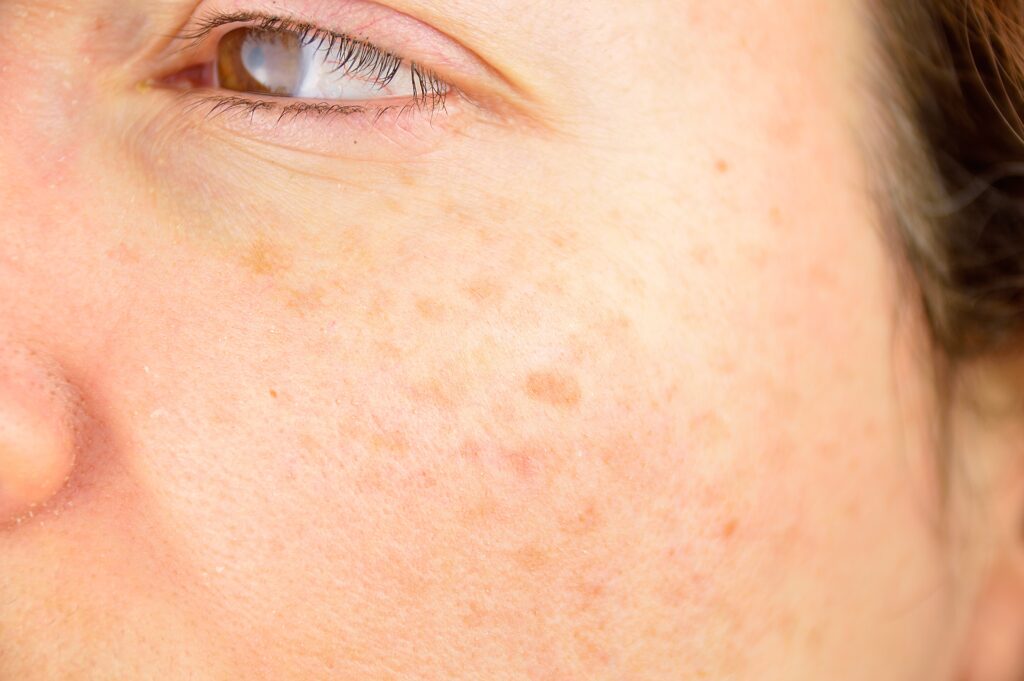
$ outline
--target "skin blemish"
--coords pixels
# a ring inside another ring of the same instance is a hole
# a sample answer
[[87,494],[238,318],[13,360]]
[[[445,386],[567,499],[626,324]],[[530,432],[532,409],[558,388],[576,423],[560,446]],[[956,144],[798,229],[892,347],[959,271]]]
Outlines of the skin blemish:
[[269,392],[270,397],[274,399],[278,399],[278,394],[276,390],[271,389]]
[[466,285],[463,290],[471,301],[479,305],[498,302],[501,300],[504,294],[504,288],[498,283],[490,279],[482,278],[473,281]]
[[531,452],[517,449],[505,453],[503,457],[516,476],[523,479],[532,477],[535,471],[536,464],[535,459]]
[[445,311],[445,306],[438,301],[430,298],[419,298],[416,302],[416,307],[419,314],[422,319],[430,321],[438,321],[443,318]]
[[288,298],[287,306],[291,309],[301,313],[307,313],[326,308],[324,301],[325,293],[324,288],[318,287],[313,287],[303,290],[290,288],[286,290]]
[[550,561],[548,552],[536,546],[529,546],[516,551],[514,555],[514,560],[520,567],[529,572],[536,572],[547,566]]
[[122,243],[117,246],[107,250],[107,256],[113,260],[125,265],[133,265],[141,263],[141,257],[138,250]]
[[730,519],[724,526],[722,530],[722,535],[724,539],[728,539],[732,538],[735,534],[738,527],[738,521],[735,519]]
[[288,260],[278,247],[262,239],[256,239],[242,258],[241,263],[244,267],[256,275],[268,276],[289,270],[289,264]]
[[554,371],[532,372],[527,379],[525,389],[531,399],[563,409],[569,409],[578,406],[582,398],[581,388],[576,378]]
[[722,174],[729,172],[730,167],[729,163],[723,159],[718,159],[715,164],[715,169],[717,173]]
[[564,519],[562,523],[562,528],[564,532],[573,536],[583,536],[591,534],[603,525],[603,520],[601,514],[598,510],[595,502],[591,501],[581,510]]

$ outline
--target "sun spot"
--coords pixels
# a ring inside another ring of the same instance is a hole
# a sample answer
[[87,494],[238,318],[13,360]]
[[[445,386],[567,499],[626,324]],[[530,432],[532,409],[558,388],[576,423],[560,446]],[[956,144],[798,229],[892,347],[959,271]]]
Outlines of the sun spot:
[[727,424],[714,409],[704,411],[691,417],[688,424],[691,438],[694,442],[704,446],[722,441],[728,437],[729,431]]
[[550,556],[547,551],[535,546],[528,546],[516,551],[513,556],[515,563],[524,569],[530,572],[536,572],[547,566],[550,562]]
[[477,602],[472,601],[468,604],[467,611],[462,614],[462,620],[465,626],[472,628],[479,628],[485,624],[487,615],[487,610]]
[[432,321],[437,321],[443,318],[446,309],[443,303],[431,298],[422,297],[416,301],[416,307],[419,314],[422,319]]
[[580,511],[571,515],[562,521],[562,527],[563,531],[574,536],[582,536],[593,533],[603,522],[600,511],[598,510],[595,502],[591,501]]
[[138,250],[121,243],[117,246],[108,250],[106,255],[110,258],[126,265],[132,265],[137,264],[142,260]]
[[408,451],[409,447],[409,442],[405,435],[401,431],[393,430],[375,432],[370,439],[377,451],[388,451],[396,453],[404,453]]
[[472,301],[478,304],[493,302],[500,300],[504,293],[503,287],[495,281],[488,279],[477,279],[466,285],[463,290]]
[[397,178],[400,185],[404,187],[414,187],[416,184],[416,179],[412,173],[405,171],[399,173]]
[[533,400],[561,408],[571,408],[577,406],[582,398],[582,392],[579,383],[574,377],[552,371],[541,371],[532,373],[528,377],[526,383],[526,392]]
[[270,275],[289,269],[288,260],[279,248],[263,239],[255,239],[246,253],[241,259],[241,264],[255,274],[260,275]]
[[315,454],[320,452],[323,448],[320,442],[314,436],[309,433],[301,433],[299,436],[299,445],[309,454]]
[[288,299],[287,306],[291,309],[301,312],[307,312],[323,308],[324,304],[323,300],[325,293],[323,289],[319,287],[314,287],[307,290],[287,289]]
[[730,519],[724,526],[722,530],[722,534],[723,538],[728,539],[732,538],[735,534],[738,528],[738,521],[735,519]]
[[520,449],[514,449],[503,454],[504,459],[518,478],[531,478],[535,470],[536,466],[535,457],[528,451]]

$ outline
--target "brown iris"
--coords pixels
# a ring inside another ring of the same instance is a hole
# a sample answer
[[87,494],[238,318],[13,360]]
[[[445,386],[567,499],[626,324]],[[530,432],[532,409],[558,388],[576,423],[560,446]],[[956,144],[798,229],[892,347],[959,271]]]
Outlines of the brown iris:
[[224,35],[219,42],[216,66],[219,86],[225,89],[243,92],[277,95],[291,95],[299,88],[303,75],[303,45],[299,35],[286,31],[275,31],[250,28],[238,28]]

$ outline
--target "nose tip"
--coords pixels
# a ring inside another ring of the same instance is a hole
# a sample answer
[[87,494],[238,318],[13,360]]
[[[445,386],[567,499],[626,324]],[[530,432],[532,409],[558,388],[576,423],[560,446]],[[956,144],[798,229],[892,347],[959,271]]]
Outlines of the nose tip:
[[43,505],[62,489],[73,469],[76,450],[76,435],[79,411],[77,394],[61,372],[57,363],[44,355],[0,335],[0,524],[6,523]]

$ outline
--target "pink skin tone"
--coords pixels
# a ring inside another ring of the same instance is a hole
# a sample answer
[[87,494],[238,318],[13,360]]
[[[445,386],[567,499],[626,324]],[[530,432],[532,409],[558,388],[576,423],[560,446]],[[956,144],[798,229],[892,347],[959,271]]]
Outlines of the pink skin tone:
[[[859,131],[871,120],[871,103],[860,86],[872,47],[853,2],[789,0],[743,6],[708,1],[552,3],[403,0],[382,2],[374,31],[415,18],[420,36],[390,38],[446,62],[436,66],[465,96],[435,118],[299,118],[279,125],[257,116],[206,116],[179,93],[152,84],[189,60],[168,57],[160,38],[183,28],[195,3],[166,0],[0,0],[0,302],[0,679],[686,679],[889,681],[1015,678],[1023,596],[1017,528],[1023,501],[1018,422],[955,407],[953,454],[969,484],[942,485],[925,336],[867,195]],[[973,389],[994,403],[1014,395],[1014,372],[988,362],[970,367]],[[287,7],[345,31],[318,3],[278,1],[243,8]]]

